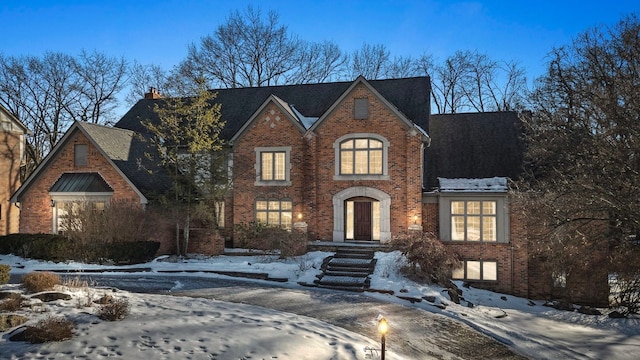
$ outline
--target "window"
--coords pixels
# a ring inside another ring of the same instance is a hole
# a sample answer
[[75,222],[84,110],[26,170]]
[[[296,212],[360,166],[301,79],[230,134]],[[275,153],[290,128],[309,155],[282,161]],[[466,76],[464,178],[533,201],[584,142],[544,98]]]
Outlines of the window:
[[76,167],[83,166],[87,166],[88,162],[87,157],[88,159],[88,145],[84,144],[77,144],[75,145],[74,146],[74,164]]
[[452,275],[452,279],[461,280],[495,281],[497,281],[497,261],[467,260],[463,262],[463,266],[457,269],[454,269]]
[[266,147],[262,148],[256,148],[256,181],[255,185],[260,186],[284,186],[291,185],[290,180],[290,155],[291,147]]
[[223,201],[215,201],[214,204],[214,213],[216,225],[219,228],[224,228],[225,224],[225,202]]
[[264,224],[280,226],[286,229],[291,229],[292,225],[292,201],[288,200],[256,200],[256,220]]
[[451,201],[451,207],[450,211],[451,221],[451,240],[456,241],[496,241],[497,220],[497,214],[496,210],[497,206],[496,201],[472,201],[461,200],[457,201]]
[[383,175],[383,142],[375,139],[361,138],[345,140],[340,145],[340,174],[345,175]]
[[286,180],[285,173],[285,166],[286,152],[261,152],[261,181],[282,181]]
[[54,233],[66,233],[72,231],[82,231],[85,224],[96,219],[92,216],[97,213],[102,213],[105,209],[106,205],[106,201],[67,201],[63,202],[59,201],[55,201],[55,214]]

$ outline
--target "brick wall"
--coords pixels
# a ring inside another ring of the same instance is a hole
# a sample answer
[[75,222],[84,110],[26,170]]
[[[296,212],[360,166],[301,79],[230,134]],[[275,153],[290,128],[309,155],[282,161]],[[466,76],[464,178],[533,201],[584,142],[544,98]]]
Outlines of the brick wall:
[[[49,166],[43,169],[31,185],[23,195],[21,202],[20,233],[51,233],[53,229],[53,215],[49,190],[64,172],[98,172],[114,191],[112,201],[130,202],[139,204],[141,199],[125,180],[108,162],[80,131],[76,130],[69,136],[68,140],[49,162]],[[74,167],[74,148],[75,144],[88,144],[88,166]]]
[[[279,107],[272,103],[265,107],[234,145],[233,162],[234,166],[233,177],[233,224],[245,223],[255,221],[254,206],[256,198],[269,199],[290,199],[293,204],[293,214],[294,218],[301,212],[306,220],[309,210],[304,194],[307,164],[309,159],[307,142],[303,134]],[[291,168],[290,174],[291,186],[256,186],[256,147],[282,147],[291,146],[290,156]]]
[[[234,144],[234,195],[233,224],[255,220],[254,205],[256,197],[283,199],[292,199],[294,222],[300,213],[308,226],[309,239],[333,240],[334,222],[333,196],[343,190],[354,187],[369,187],[383,191],[391,197],[391,234],[406,232],[416,214],[420,220],[422,215],[421,174],[421,135],[412,128],[410,129],[363,84],[359,84],[344,98],[312,133],[302,133],[275,104],[268,104]],[[343,135],[353,133],[370,133],[382,136],[389,141],[388,156],[387,160],[389,180],[335,180],[335,155],[334,142]],[[291,186],[255,186],[256,176],[256,147],[270,147],[291,145]],[[353,105],[356,98],[369,98],[369,118],[355,120]]]
[[[477,242],[443,242],[446,246],[454,251],[464,260],[480,260],[497,261],[497,281],[466,281],[473,286],[499,292],[512,294],[518,296],[529,297],[529,258],[528,254],[525,224],[522,217],[523,213],[519,204],[513,203],[514,198],[510,196],[509,213],[509,243]],[[439,220],[437,194],[425,194],[423,209],[424,216],[423,227],[424,231],[433,232],[439,235]]]
[[[412,129],[407,129],[398,117],[368,90],[363,84],[358,84],[315,130],[316,139],[313,153],[317,158],[315,171],[317,192],[316,207],[316,222],[315,226],[316,238],[326,240],[332,240],[333,230],[333,196],[344,189],[360,186],[373,188],[383,191],[391,197],[391,205],[390,214],[392,235],[407,232],[409,225],[413,223],[413,216],[417,215],[420,220],[422,209],[420,205],[422,200],[420,178],[421,166],[420,162],[421,136]],[[334,144],[335,140],[348,133],[373,133],[384,137],[389,141],[388,156],[388,170],[389,180],[334,180],[335,168],[335,155]],[[355,98],[369,98],[369,118],[355,120],[353,106]]]
[[0,130],[0,236],[18,232],[19,216],[19,209],[10,202],[10,198],[20,185],[20,142],[21,144],[20,134],[7,132]]

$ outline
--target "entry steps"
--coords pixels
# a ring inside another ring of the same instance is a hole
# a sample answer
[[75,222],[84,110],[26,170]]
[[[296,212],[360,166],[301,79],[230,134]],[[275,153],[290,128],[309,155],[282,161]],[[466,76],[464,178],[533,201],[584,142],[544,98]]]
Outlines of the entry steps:
[[369,276],[374,272],[376,261],[374,257],[375,250],[369,249],[339,248],[334,255],[325,259],[322,268],[323,272],[314,283],[319,287],[353,291],[364,291],[370,287],[370,280]]

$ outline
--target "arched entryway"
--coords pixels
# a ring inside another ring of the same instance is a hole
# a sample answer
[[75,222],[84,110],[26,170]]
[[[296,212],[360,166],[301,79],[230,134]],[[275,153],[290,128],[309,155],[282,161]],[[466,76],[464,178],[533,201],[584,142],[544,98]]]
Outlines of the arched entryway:
[[342,242],[347,241],[370,240],[385,242],[389,241],[391,237],[390,230],[390,207],[391,199],[389,195],[382,191],[374,188],[364,187],[353,187],[344,190],[334,195],[333,200],[334,227],[333,236],[333,241]]

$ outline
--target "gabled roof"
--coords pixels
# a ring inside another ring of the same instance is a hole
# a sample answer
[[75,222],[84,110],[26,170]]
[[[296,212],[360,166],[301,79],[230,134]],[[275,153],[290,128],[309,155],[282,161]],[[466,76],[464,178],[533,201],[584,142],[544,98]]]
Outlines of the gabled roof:
[[477,179],[499,177],[505,177],[516,180],[522,174],[523,155],[525,147],[522,138],[522,128],[517,112],[486,112],[484,113],[467,113],[431,115],[430,122],[430,129],[431,145],[425,151],[425,188],[430,191],[439,188],[438,178],[459,179]]
[[[50,166],[52,159],[66,146],[73,133],[80,131],[117,171],[140,197],[142,203],[146,203],[148,194],[155,191],[161,191],[169,187],[170,183],[158,165],[146,158],[145,153],[150,149],[148,144],[130,130],[115,128],[82,122],[75,122],[65,134],[11,198],[11,202],[19,202],[24,193],[46,168]],[[152,176],[149,172],[155,172]]]
[[[24,134],[31,134],[30,130],[20,121],[3,106],[0,103],[0,123],[6,120],[12,123],[12,127],[11,131],[20,132]],[[4,129],[0,125],[0,130]]]
[[[218,93],[213,102],[221,104],[221,119],[226,123],[220,137],[226,140],[231,139],[257,111],[272,94],[291,107],[306,119],[319,118],[327,112],[355,81],[326,83],[244,88],[219,89],[211,91]],[[409,78],[367,81],[388,103],[406,118],[424,129],[428,129],[429,125],[430,101],[430,81],[428,77],[415,77]],[[157,115],[153,112],[154,105],[163,103],[164,99],[144,99],[139,101],[127,112],[115,126],[143,133],[147,131],[141,123],[145,119],[157,120]]]
[[323,122],[333,111],[348,95],[357,85],[361,84],[363,85],[386,106],[402,121],[408,129],[415,128],[424,136],[425,140],[428,140],[428,135],[422,129],[419,124],[414,124],[411,119],[407,118],[399,109],[377,91],[363,76],[359,76],[341,95],[320,117],[311,127],[310,130],[312,131],[322,124]]
[[264,102],[244,124],[229,141],[232,143],[242,136],[245,130],[249,128],[250,126],[269,103],[274,103],[289,119],[298,129],[303,134],[306,129],[301,121],[292,107],[281,99],[274,95],[270,95]]

